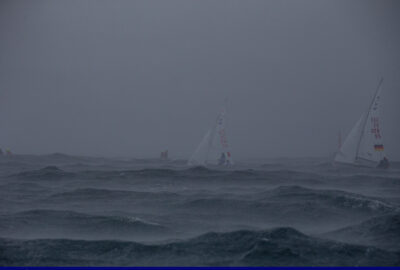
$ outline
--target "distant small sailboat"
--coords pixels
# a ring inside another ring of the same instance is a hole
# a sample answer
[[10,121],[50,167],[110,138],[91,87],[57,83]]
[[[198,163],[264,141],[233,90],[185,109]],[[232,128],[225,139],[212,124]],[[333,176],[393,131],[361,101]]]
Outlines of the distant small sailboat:
[[335,163],[347,164],[359,166],[374,167],[378,167],[385,168],[389,167],[389,162],[384,153],[384,149],[380,125],[380,120],[379,116],[381,95],[383,79],[381,79],[378,85],[376,92],[368,109],[361,117],[350,132],[341,146],[334,159]]
[[13,154],[10,149],[5,150],[5,152],[3,152],[3,151],[0,147],[0,156],[4,156],[4,155],[9,157],[13,156]]
[[226,112],[224,108],[219,114],[216,120],[214,127],[207,131],[201,142],[189,160],[187,165],[199,165],[203,166],[210,165],[217,165],[224,166],[233,165],[233,162],[227,138],[226,129]]
[[164,150],[166,151],[162,151],[160,155],[160,159],[163,160],[168,160],[169,159],[168,154],[168,150]]

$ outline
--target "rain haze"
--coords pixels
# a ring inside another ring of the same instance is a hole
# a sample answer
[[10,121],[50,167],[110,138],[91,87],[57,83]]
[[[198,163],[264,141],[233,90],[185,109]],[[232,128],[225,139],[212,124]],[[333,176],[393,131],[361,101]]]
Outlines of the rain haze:
[[400,5],[397,1],[101,1],[0,1],[0,145],[17,153],[38,154],[59,152],[78,155],[156,157],[162,149],[169,149],[171,156],[188,159],[228,98],[228,134],[231,147],[236,159],[256,157],[327,157],[336,151],[338,131],[345,136],[367,108],[377,86],[380,76],[384,78],[382,129],[387,155],[393,160],[400,160],[399,92],[400,88],[400,25],[398,15]]
[[396,0],[211,0],[129,0],[0,0],[0,266],[398,266],[400,261],[400,45],[400,1]]

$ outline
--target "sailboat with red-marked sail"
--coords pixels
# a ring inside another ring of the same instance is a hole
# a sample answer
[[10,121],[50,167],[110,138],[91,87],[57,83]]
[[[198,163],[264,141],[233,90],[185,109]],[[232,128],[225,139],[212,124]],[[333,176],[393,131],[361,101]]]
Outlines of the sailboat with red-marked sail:
[[381,107],[381,98],[383,79],[381,79],[378,85],[378,87],[368,109],[361,117],[354,126],[341,146],[334,159],[335,164],[345,164],[359,166],[372,167],[389,168],[389,162],[385,154],[381,129],[380,113]]
[[228,142],[226,128],[226,111],[224,107],[219,114],[214,125],[211,129],[207,131],[205,135],[188,162],[188,165],[195,166],[220,165],[218,166],[229,166],[234,164]]

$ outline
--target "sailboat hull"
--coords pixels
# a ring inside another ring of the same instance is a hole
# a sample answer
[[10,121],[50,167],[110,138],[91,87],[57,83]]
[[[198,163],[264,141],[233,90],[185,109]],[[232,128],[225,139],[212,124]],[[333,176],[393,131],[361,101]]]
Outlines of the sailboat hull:
[[367,160],[362,160],[364,161],[357,160],[356,162],[352,163],[347,163],[335,161],[333,163],[334,166],[338,168],[369,168],[373,169],[375,168],[379,168],[377,163],[376,162],[372,162]]
[[378,164],[377,162],[361,158],[357,158],[355,162],[356,165],[359,166],[364,167],[377,168]]

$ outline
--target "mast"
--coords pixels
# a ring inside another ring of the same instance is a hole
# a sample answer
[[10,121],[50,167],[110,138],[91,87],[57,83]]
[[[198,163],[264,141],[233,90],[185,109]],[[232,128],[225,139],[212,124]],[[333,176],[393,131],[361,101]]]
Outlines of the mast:
[[359,152],[359,150],[361,142],[363,136],[365,131],[365,127],[371,111],[371,109],[378,94],[380,89],[383,82],[383,77],[382,77],[379,82],[377,89],[371,102],[368,108],[367,114],[366,115],[363,121],[362,129],[361,129],[362,131],[359,138],[357,146],[356,156],[355,158],[357,159]]

